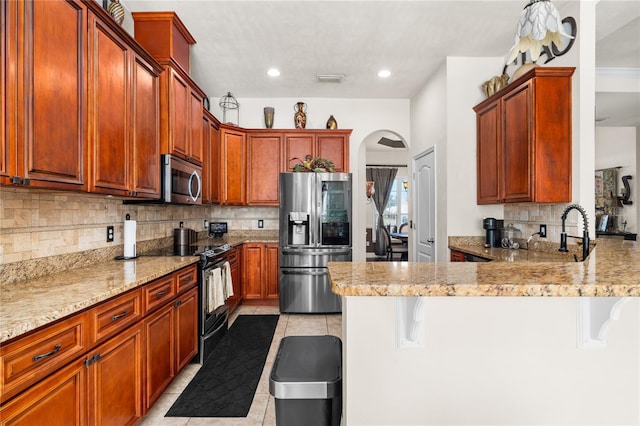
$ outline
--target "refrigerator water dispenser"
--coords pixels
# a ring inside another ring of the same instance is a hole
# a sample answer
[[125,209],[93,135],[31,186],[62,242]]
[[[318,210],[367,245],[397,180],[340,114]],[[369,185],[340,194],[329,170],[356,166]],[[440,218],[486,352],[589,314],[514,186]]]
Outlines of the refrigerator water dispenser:
[[290,212],[288,216],[288,245],[309,245],[309,214],[305,212]]

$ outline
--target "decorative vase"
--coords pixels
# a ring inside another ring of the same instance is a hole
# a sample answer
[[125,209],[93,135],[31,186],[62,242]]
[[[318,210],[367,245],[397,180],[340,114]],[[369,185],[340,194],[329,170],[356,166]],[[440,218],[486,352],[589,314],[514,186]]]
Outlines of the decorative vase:
[[266,128],[270,128],[269,129],[273,127],[274,113],[274,108],[272,107],[264,107],[264,119]]
[[294,118],[295,128],[299,128],[304,129],[306,126],[306,113],[307,105],[303,102],[297,102],[294,108],[295,113]]
[[119,0],[112,0],[108,7],[108,12],[119,25],[122,25],[124,18],[125,12],[124,7],[120,4]]
[[326,128],[329,129],[337,129],[337,122],[332,114],[330,116],[326,124]]
[[539,66],[535,63],[533,63],[528,61],[515,70],[511,78],[511,82],[515,81],[517,79],[532,69]]

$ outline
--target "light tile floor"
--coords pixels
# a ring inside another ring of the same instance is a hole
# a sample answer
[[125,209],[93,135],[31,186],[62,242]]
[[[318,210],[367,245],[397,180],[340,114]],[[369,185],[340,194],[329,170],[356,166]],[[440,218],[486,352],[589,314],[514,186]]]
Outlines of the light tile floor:
[[[322,315],[300,314],[281,314],[260,380],[248,416],[244,418],[193,418],[163,417],[199,369],[201,365],[195,364],[188,364],[169,386],[142,420],[140,426],[146,426],[167,425],[172,426],[196,426],[201,425],[214,426],[218,425],[231,426],[275,426],[275,400],[269,393],[269,377],[281,337],[295,335],[323,335],[327,334],[342,337],[342,318],[340,314]],[[279,314],[279,307],[241,306],[230,317],[230,326],[238,315],[265,314]]]

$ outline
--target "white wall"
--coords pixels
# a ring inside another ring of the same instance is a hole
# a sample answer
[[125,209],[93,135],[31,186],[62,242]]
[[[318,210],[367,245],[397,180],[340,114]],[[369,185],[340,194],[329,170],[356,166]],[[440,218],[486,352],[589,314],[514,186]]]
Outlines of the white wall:
[[395,425],[638,425],[640,421],[640,345],[639,341],[640,299],[632,298],[622,307],[619,318],[610,325],[606,348],[578,348],[578,325],[577,298],[475,297],[426,297],[422,315],[424,348],[398,349],[396,345],[396,299],[392,297],[347,297],[343,314],[346,394],[345,399],[346,423],[352,426]]
[[[635,204],[622,207],[619,210],[619,219],[618,221],[619,227],[625,219],[627,222],[626,230],[630,232],[638,232],[638,217],[636,205],[638,202],[638,182],[636,156],[637,158],[637,129],[634,127],[596,127],[595,132],[595,168],[599,169],[617,167],[622,166],[617,172],[618,178],[618,189],[623,188],[621,177],[625,175],[631,175],[633,179],[629,181],[631,189],[631,194],[630,199]],[[620,195],[619,191],[616,195]]]
[[[294,105],[299,101],[307,103],[307,129],[326,129],[326,122],[330,115],[334,116],[340,129],[353,129],[350,141],[350,169],[353,174],[354,199],[353,204],[353,261],[365,261],[366,214],[370,214],[370,207],[366,203],[365,187],[366,177],[364,149],[362,143],[371,133],[381,130],[389,130],[398,134],[410,144],[410,121],[409,100],[405,99],[341,99],[319,98],[280,98],[274,99],[252,98],[237,98],[240,105],[240,126],[247,128],[264,128],[263,107],[268,106],[275,107],[274,124],[273,128],[294,129]],[[212,105],[212,111],[220,120],[222,115],[217,106]]]

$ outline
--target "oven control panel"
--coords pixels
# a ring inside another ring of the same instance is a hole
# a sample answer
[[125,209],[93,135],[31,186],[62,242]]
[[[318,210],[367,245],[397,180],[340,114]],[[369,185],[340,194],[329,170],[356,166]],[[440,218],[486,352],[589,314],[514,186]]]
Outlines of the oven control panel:
[[209,235],[210,237],[219,238],[223,236],[226,232],[227,234],[228,230],[227,222],[210,222],[209,225]]

